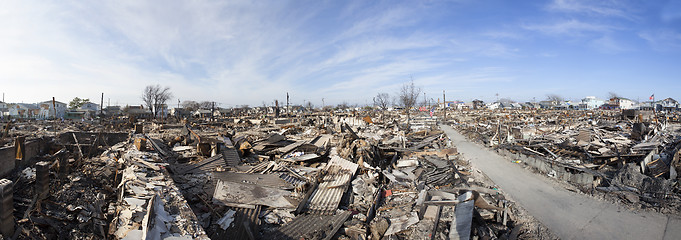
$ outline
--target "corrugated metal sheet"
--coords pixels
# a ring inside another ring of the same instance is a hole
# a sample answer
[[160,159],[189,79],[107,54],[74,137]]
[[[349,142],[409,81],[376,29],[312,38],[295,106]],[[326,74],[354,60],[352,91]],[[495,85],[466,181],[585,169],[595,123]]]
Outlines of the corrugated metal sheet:
[[232,167],[236,166],[240,164],[241,160],[238,153],[238,150],[234,148],[229,148],[222,150],[222,155],[227,166],[231,166]]
[[333,136],[333,135],[328,134],[324,134],[315,138],[311,143],[312,144],[320,148],[322,148],[328,145],[330,142]]
[[287,172],[281,172],[279,175],[280,178],[289,183],[297,187],[304,185],[306,182],[307,181],[298,178]]
[[272,162],[273,161],[264,161],[254,166],[245,173],[258,173],[266,170]]
[[293,189],[294,186],[277,175],[273,174],[252,174],[246,173],[224,172],[215,172],[211,175],[215,180],[219,180],[231,182],[244,183],[262,186],[272,187],[282,189]]
[[332,238],[351,214],[350,210],[332,215],[301,215],[297,217],[289,223],[279,228],[280,229],[263,239],[290,240],[307,239],[328,240]]
[[257,240],[257,233],[259,232],[259,228],[260,222],[258,217],[261,211],[261,207],[259,205],[252,209],[250,208],[230,208],[236,211],[235,218],[234,222],[225,230],[218,228],[217,231],[210,236],[211,239],[215,240],[226,239],[224,240],[235,239],[250,239],[249,235],[253,235]]
[[179,164],[174,167],[174,172],[181,175],[190,173],[205,172],[215,171],[219,167],[223,168],[223,169],[227,167],[224,160],[222,155],[216,155],[202,161],[196,163],[184,164]]
[[316,214],[322,214],[327,215],[335,213],[343,195],[347,190],[351,180],[358,167],[358,165],[334,155],[329,162],[325,170],[326,174],[322,177],[322,181],[315,190],[309,199],[306,208],[308,212]]
[[279,148],[276,150],[282,154],[286,154],[292,151],[298,147],[299,147],[305,143],[304,141],[297,141],[297,142],[290,144],[284,147]]
[[227,166],[231,166],[232,167],[236,166],[240,164],[241,160],[239,156],[238,151],[233,145],[229,138],[223,137],[223,142],[227,148],[223,149],[221,149],[223,157]]

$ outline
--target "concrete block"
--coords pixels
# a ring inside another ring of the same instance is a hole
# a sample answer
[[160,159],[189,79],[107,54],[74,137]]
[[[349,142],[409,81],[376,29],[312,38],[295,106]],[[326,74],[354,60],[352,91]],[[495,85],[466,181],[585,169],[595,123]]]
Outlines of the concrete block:
[[0,233],[4,236],[13,236],[14,232],[14,225],[13,210],[14,212],[13,203],[13,182],[9,180],[5,179],[1,179],[0,182]]
[[[438,206],[432,205],[428,205],[430,206],[427,206],[426,210],[423,216],[423,219],[431,219],[433,220],[437,218]],[[434,196],[430,199],[433,200],[440,200],[443,199],[439,196]]]
[[45,199],[49,194],[49,167],[50,163],[48,162],[39,162],[35,164],[36,172],[36,179],[35,190],[34,192],[39,195],[37,196],[41,199]]

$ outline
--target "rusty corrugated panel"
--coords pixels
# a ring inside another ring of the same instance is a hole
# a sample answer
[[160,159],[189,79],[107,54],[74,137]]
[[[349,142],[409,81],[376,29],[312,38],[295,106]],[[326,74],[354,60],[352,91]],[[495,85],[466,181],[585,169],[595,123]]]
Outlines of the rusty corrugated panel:
[[322,178],[321,182],[308,201],[306,210],[311,213],[328,215],[335,213],[343,195],[347,190],[351,180],[358,167],[358,165],[334,155],[329,162],[325,170],[326,174]]
[[269,236],[267,236],[263,239],[291,240],[304,239],[308,239],[327,240],[332,238],[352,213],[349,211],[345,211],[332,215],[316,215],[312,214],[302,215],[299,216],[289,223],[281,227]]

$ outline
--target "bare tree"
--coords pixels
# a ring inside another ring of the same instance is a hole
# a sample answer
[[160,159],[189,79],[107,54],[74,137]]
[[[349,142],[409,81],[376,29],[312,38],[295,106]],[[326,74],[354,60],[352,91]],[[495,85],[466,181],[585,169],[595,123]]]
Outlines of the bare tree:
[[200,104],[199,102],[200,108],[205,109],[211,109],[213,106],[213,102],[209,101],[202,101]]
[[547,96],[547,100],[552,102],[555,105],[564,101],[564,98],[562,96],[555,94],[548,94]]
[[172,96],[172,94],[169,87],[162,87],[158,85],[149,85],[145,87],[142,97],[142,99],[150,110],[151,110],[153,115],[157,116],[158,112],[161,108]]
[[343,102],[337,105],[336,108],[336,109],[341,110],[345,110],[351,106],[349,105],[347,101],[343,101]]
[[199,109],[200,105],[198,102],[190,100],[188,100],[181,103],[182,107],[190,111],[193,111]]
[[149,85],[145,87],[142,97],[142,101],[143,100],[145,104],[149,109],[153,113],[154,100],[158,90],[157,89],[156,87],[152,85]]
[[169,87],[165,87],[163,88],[159,85],[155,86],[157,87],[158,91],[154,99],[154,104],[155,108],[154,112],[154,116],[158,116],[158,111],[163,107],[170,98],[172,98],[172,94]]
[[402,87],[399,94],[399,103],[404,107],[407,114],[407,124],[410,125],[410,112],[411,108],[415,106],[422,90],[420,87],[415,87],[413,80],[413,76],[410,83],[405,83]]
[[389,94],[387,93],[378,93],[373,99],[375,105],[380,108],[383,112],[383,114],[381,116],[381,120],[383,123],[383,117],[384,119],[385,112],[387,109],[391,104],[392,100]]
[[378,93],[374,98],[373,100],[375,105],[377,106],[384,111],[391,105],[391,99],[389,94],[387,93]]

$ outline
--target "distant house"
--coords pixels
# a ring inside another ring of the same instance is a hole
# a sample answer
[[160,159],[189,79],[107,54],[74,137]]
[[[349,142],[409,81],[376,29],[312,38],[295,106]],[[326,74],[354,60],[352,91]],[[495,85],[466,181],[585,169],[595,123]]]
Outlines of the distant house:
[[94,111],[96,112],[100,110],[100,108],[99,104],[94,103],[90,102],[87,102],[83,104],[79,109],[85,110]]
[[140,105],[141,106],[127,106],[124,110],[125,113],[128,117],[140,119],[148,119],[153,117],[151,111],[147,109]]
[[536,109],[540,108],[540,105],[538,103],[532,102],[526,102],[521,104],[521,108],[524,109],[528,110],[529,109]]
[[209,109],[199,109],[195,111],[194,111],[192,115],[195,117],[206,118],[211,116],[212,111]]
[[192,113],[189,109],[183,108],[171,108],[169,112],[170,116],[182,119],[190,117],[192,114]]
[[629,99],[618,97],[614,97],[616,98],[611,98],[608,102],[603,105],[602,108],[607,109],[631,109],[635,108],[635,102]]
[[108,106],[104,108],[103,107],[103,112],[102,114],[106,116],[116,116],[121,115],[122,111],[120,106]]
[[642,110],[653,111],[655,107],[656,103],[652,101],[644,101],[646,102],[641,102],[638,106],[637,110]]
[[162,104],[155,107],[156,109],[156,116],[163,117],[167,117],[170,113],[167,104]]
[[671,98],[666,98],[666,99],[659,101],[656,104],[656,106],[659,106],[660,110],[665,111],[677,111],[679,108],[679,103],[675,100]]
[[76,120],[84,118],[86,113],[85,111],[67,110],[64,114],[63,118],[66,119]]
[[[68,106],[66,103],[56,101],[55,100],[54,105],[52,100],[47,100],[49,101],[44,101],[37,104],[41,110],[41,118],[62,118],[67,110]],[[55,110],[56,108],[56,112],[55,114]]]
[[594,96],[588,96],[581,100],[581,101],[578,106],[578,109],[585,110],[589,110],[598,108],[604,104],[606,102],[603,100],[599,99]]
[[469,109],[469,107],[465,102],[461,101],[454,101],[454,102],[449,104],[449,106],[454,108],[458,110]]
[[501,107],[501,103],[497,102],[493,102],[495,103],[490,103],[486,105],[487,109],[493,110],[498,109]]
[[9,111],[7,107],[7,104],[3,102],[0,101],[0,118],[6,118],[4,117],[9,116]]
[[476,109],[481,109],[485,108],[485,103],[481,100],[476,99],[476,100],[471,101],[473,102],[473,109],[478,110]]
[[557,105],[556,102],[552,101],[540,101],[538,104],[541,109],[555,109],[553,108]]
[[11,104],[7,104],[8,111],[8,115],[13,117],[20,118],[36,118],[40,116],[40,109],[37,104],[15,103]]

